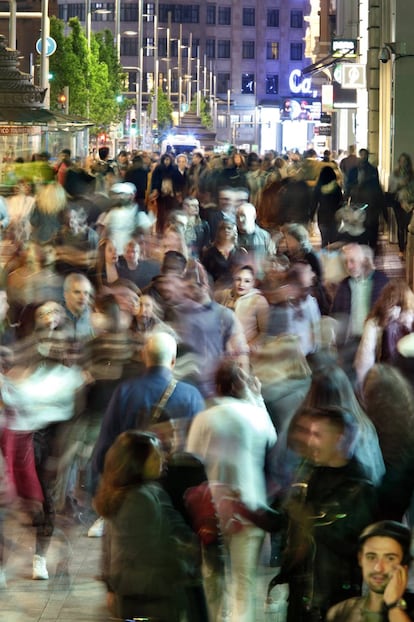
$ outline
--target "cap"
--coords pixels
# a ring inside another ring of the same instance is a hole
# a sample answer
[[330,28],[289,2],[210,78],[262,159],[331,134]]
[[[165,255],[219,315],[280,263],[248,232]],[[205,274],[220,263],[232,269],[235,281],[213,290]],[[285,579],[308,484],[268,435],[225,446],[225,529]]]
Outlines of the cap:
[[409,528],[401,523],[391,520],[386,520],[374,523],[365,528],[359,537],[359,545],[362,546],[366,540],[372,537],[386,537],[394,539],[401,545],[403,552],[403,564],[408,564],[410,560],[411,532]]
[[116,194],[124,194],[135,195],[136,191],[136,189],[135,185],[129,182],[118,182],[114,184],[113,184],[110,189],[111,193]]

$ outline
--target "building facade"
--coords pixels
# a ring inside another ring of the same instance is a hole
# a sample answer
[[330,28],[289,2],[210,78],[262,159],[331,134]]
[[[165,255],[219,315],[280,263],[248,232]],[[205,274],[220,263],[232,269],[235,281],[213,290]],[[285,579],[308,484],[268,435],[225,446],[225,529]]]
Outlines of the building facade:
[[[140,94],[144,113],[152,96],[155,80],[169,94],[177,110],[179,98],[181,103],[180,110],[185,111],[197,92],[209,102],[219,143],[234,143],[259,150],[293,148],[303,149],[313,138],[312,122],[316,120],[320,111],[320,90],[313,87],[311,78],[302,79],[301,70],[310,63],[306,42],[309,35],[309,18],[312,0],[240,0],[177,2],[143,2],[141,6],[136,2],[92,2],[90,8],[92,31],[109,27],[119,39],[121,63],[129,76],[126,91],[131,98]],[[87,19],[87,4],[74,0],[59,0],[58,16],[65,21],[77,15],[84,24]],[[140,9],[142,13],[142,30],[140,30]],[[117,32],[117,10],[120,14]],[[142,83],[140,77],[142,67]]]

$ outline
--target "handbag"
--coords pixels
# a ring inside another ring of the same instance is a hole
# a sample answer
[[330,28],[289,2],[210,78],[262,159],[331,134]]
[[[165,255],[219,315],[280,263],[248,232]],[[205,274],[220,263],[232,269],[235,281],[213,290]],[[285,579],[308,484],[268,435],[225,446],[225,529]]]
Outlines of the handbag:
[[366,211],[368,207],[368,204],[357,204],[349,202],[347,205],[341,208],[336,212],[335,217],[339,223],[338,228],[338,233],[346,233],[353,237],[357,237],[363,234],[365,230]]

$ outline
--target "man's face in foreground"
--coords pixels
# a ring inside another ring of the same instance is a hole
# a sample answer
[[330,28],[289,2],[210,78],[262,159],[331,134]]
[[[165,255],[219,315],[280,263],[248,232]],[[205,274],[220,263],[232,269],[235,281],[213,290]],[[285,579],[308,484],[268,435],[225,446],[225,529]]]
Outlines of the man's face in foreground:
[[403,552],[401,545],[393,538],[381,536],[373,536],[365,541],[359,555],[359,561],[362,571],[364,581],[373,593],[383,594],[396,568],[400,566],[402,562]]

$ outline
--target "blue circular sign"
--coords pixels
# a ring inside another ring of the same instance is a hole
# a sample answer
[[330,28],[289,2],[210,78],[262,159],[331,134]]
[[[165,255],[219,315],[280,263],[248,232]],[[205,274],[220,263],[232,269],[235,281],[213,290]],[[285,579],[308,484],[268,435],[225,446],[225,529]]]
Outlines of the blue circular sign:
[[[55,40],[51,37],[47,37],[46,40],[46,51],[45,56],[51,56],[55,52],[57,48],[57,44]],[[42,40],[43,39],[39,38],[36,43],[36,50],[38,54],[42,54]]]

